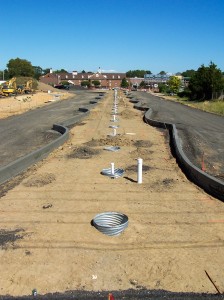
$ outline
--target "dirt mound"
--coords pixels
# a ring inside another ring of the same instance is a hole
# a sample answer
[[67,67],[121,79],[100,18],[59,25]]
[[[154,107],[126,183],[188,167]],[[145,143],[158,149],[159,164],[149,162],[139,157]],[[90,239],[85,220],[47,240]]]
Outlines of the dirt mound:
[[153,183],[145,186],[148,187],[150,189],[152,188],[157,191],[160,192],[169,190],[173,188],[176,183],[176,181],[172,178],[165,178],[162,180],[157,180]]
[[40,91],[48,92],[50,89],[51,93],[52,91],[57,92],[59,92],[59,90],[55,88],[50,85],[40,82],[38,82],[37,90],[38,89]]
[[[137,168],[138,170],[137,163],[136,165],[132,165],[127,167],[126,169],[125,167],[125,171],[130,172],[137,172]],[[145,172],[153,169],[153,168],[147,165],[143,165],[142,167],[142,171]]]
[[137,149],[131,152],[131,157],[134,158],[140,157],[144,159],[144,160],[149,159],[151,159],[151,154],[153,154],[153,151],[150,150],[146,148],[137,148]]
[[24,186],[29,187],[41,187],[47,185],[56,180],[56,178],[54,174],[50,173],[46,173],[38,175],[37,175],[31,178],[24,183]]
[[120,114],[120,116],[121,116],[125,119],[132,119],[134,117],[139,116],[139,114],[134,112],[135,111],[128,109],[123,110]]
[[89,147],[83,146],[85,147],[78,147],[74,149],[73,149],[72,153],[68,155],[68,158],[72,158],[85,159],[90,159],[92,156],[97,155],[102,151],[95,149],[93,149]]
[[133,144],[137,147],[141,147],[148,148],[152,146],[154,144],[150,141],[144,140],[138,140]]
[[14,242],[19,239],[22,239],[23,237],[24,236],[17,234],[24,231],[23,229],[17,229],[15,230],[0,230],[0,247],[3,247],[1,248],[6,249],[7,247],[7,245],[12,244],[10,245],[14,246]]
[[85,145],[93,147],[100,146],[131,146],[133,144],[133,140],[131,140],[124,137],[126,136],[122,136],[116,135],[118,136],[114,136],[108,137],[104,139],[94,139],[86,143],[85,144]]

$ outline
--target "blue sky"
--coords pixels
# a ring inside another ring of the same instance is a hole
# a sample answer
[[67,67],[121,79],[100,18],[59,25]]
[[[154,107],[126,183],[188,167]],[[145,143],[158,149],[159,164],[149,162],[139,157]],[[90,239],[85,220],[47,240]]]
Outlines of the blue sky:
[[1,8],[1,35],[0,58],[0,70],[5,69],[9,60],[17,58],[25,59],[31,62],[33,66],[39,66],[43,68],[61,69],[83,71],[96,71],[99,67],[104,71],[113,70],[120,72],[137,69],[144,69],[156,73],[163,71],[173,73],[182,72],[188,69],[197,69],[202,64],[208,65],[212,60],[224,72],[224,0],[14,0],[6,1],[0,0]]

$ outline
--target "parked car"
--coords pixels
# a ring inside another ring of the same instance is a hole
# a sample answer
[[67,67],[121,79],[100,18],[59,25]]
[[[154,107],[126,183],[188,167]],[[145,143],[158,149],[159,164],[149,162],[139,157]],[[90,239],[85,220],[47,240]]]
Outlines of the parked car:
[[58,89],[64,89],[69,90],[69,85],[66,85],[61,84],[53,86]]

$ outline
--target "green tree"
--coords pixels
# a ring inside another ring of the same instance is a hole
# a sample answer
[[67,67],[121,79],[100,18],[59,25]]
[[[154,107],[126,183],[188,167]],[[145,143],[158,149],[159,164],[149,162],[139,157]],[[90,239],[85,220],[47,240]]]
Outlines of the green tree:
[[119,85],[123,88],[128,88],[129,87],[129,83],[126,78],[123,78],[121,82],[121,85]]
[[0,71],[0,80],[8,80],[9,78],[8,74],[8,70],[2,70],[4,71]]
[[217,66],[212,62],[211,61],[208,67],[203,66],[202,64],[195,73],[190,79],[189,84],[189,89],[191,92],[191,99],[204,100],[209,100],[213,99],[214,92],[215,93],[221,92],[224,88],[223,76],[221,70],[217,68]]
[[101,84],[99,80],[93,80],[92,83],[95,87],[99,87]]
[[[4,72],[4,80],[6,80],[6,81],[10,79],[8,69],[5,69]],[[3,74],[2,73],[2,75],[3,75]],[[2,78],[3,78],[3,77],[2,76]]]
[[49,73],[50,73],[51,68],[50,70],[50,68],[45,68],[47,69],[43,69],[43,75],[45,75]]
[[180,88],[181,81],[178,77],[174,76],[171,76],[168,81],[167,83],[169,87],[171,92],[176,93],[179,91],[179,86]]
[[62,73],[69,73],[64,69],[61,69],[53,71],[53,73],[59,74]]
[[17,59],[12,59],[8,62],[7,66],[10,78],[15,77],[23,76],[32,77],[34,76],[34,70],[32,64],[28,61],[24,59],[16,58]]
[[146,85],[145,81],[141,81],[140,85],[139,83],[140,88],[145,88],[146,86]]
[[60,84],[68,86],[69,84],[69,82],[65,80],[60,82],[62,83]]
[[160,71],[159,74],[162,75],[166,75],[166,72],[164,71]]
[[185,77],[192,77],[195,73],[196,71],[192,69],[188,70],[187,70],[181,73],[182,76]]
[[91,84],[90,81],[86,80],[85,80],[81,82],[81,86],[88,87],[89,88]]
[[169,93],[170,92],[170,88],[169,88],[168,84],[164,83],[160,83],[158,84],[159,92],[162,93]]
[[39,66],[33,66],[34,72],[34,78],[38,80],[39,80],[40,76],[44,75],[43,74],[43,69]]
[[127,72],[126,75],[127,78],[135,78],[133,77],[143,78],[145,74],[150,74],[146,72],[150,72],[151,71],[141,70],[131,70]]

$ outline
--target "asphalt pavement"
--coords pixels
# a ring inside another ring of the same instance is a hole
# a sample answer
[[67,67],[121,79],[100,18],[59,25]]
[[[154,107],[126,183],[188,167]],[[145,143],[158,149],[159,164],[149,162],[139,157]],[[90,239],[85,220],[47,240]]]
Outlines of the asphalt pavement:
[[[200,168],[202,167],[202,160],[206,169],[206,172],[224,181],[224,117],[194,109],[176,102],[166,100],[148,93],[142,92],[132,92],[131,95],[136,99],[141,100],[144,105],[152,108],[153,112],[152,118],[159,121],[171,123],[175,123],[183,143],[183,149],[186,155],[191,161],[195,165]],[[51,132],[52,125],[60,123],[80,113],[78,109],[83,106],[88,106],[90,100],[94,100],[97,95],[98,97],[98,92],[88,91],[75,91],[75,96],[68,100],[62,101],[58,101],[25,113],[0,120],[0,138],[1,142],[0,147],[0,167],[4,166],[18,158],[31,152],[48,143],[57,137],[58,133]]]
[[134,98],[142,101],[143,105],[150,107],[153,111],[152,119],[164,122],[176,124],[177,130],[182,142],[184,152],[193,164],[200,168],[202,167],[202,161],[205,168],[206,172],[224,181],[224,117],[202,111],[170,100],[166,100],[148,93],[142,92],[132,92],[131,94]]
[[81,114],[78,110],[81,106],[87,107],[90,105],[89,101],[95,99],[99,94],[98,92],[88,91],[75,91],[74,97],[67,100],[53,102],[47,105],[27,112],[23,114],[17,115],[4,119],[0,119],[0,138],[1,142],[0,147],[0,166],[2,167],[19,158],[47,144],[51,141],[58,137],[58,133],[51,131],[53,124],[59,124],[66,120],[71,118],[76,115]]

